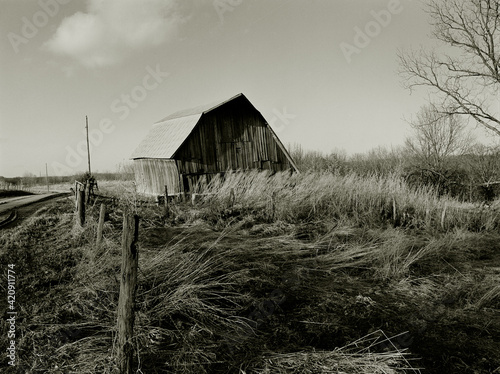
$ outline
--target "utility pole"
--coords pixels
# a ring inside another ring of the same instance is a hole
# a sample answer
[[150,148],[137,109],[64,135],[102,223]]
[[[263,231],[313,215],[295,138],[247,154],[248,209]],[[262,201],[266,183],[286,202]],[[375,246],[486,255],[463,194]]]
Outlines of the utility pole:
[[86,138],[87,144],[88,162],[88,167],[89,177],[91,174],[91,169],[90,152],[89,143],[88,126],[88,118],[86,115]]
[[47,163],[45,163],[46,175],[47,193],[48,191],[49,193],[49,187],[48,174]]

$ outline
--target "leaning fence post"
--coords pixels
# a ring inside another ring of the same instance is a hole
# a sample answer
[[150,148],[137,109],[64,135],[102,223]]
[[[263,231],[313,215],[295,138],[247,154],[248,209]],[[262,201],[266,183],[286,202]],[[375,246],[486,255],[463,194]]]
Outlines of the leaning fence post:
[[124,210],[122,241],[122,257],[120,289],[118,305],[117,328],[118,326],[118,344],[117,361],[119,368],[121,374],[127,374],[132,373],[133,357],[133,346],[132,342],[134,321],[134,302],[137,283],[138,253],[138,240],[139,218],[136,214],[132,215]]
[[103,233],[103,229],[105,217],[106,207],[104,203],[102,203],[100,207],[100,210],[99,219],[97,231],[96,246],[98,248],[100,247],[102,240]]
[[78,223],[82,226],[84,225],[85,221],[85,191],[83,190],[79,190],[77,196],[77,209]]
[[78,183],[75,181],[75,209],[77,212],[78,208],[78,193],[79,195]]

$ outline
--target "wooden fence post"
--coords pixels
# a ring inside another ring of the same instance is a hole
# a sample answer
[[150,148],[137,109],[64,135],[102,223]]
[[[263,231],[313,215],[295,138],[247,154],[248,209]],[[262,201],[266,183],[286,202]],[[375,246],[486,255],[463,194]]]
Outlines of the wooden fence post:
[[80,189],[78,192],[77,197],[77,209],[78,223],[82,226],[84,225],[85,221],[85,191]]
[[78,191],[79,191],[77,182],[75,180],[75,187],[74,194],[75,192],[74,198],[75,196],[75,210],[78,210]]
[[393,226],[398,226],[397,213],[396,202],[394,197],[392,198],[393,208]]
[[103,233],[103,229],[105,217],[106,207],[104,203],[102,203],[100,207],[100,210],[99,219],[97,231],[96,246],[98,248],[100,247],[102,240]]
[[136,214],[132,215],[124,210],[122,241],[122,257],[120,291],[119,295],[117,319],[118,335],[118,344],[117,361],[121,374],[128,374],[133,372],[132,368],[133,362],[133,346],[132,342],[134,321],[134,309],[135,295],[137,284],[138,252],[138,240],[139,218]]
[[165,217],[169,217],[168,197],[168,188],[166,184],[165,187],[165,192],[164,209],[164,213]]
[[86,204],[90,204],[91,197],[90,194],[90,182],[87,178],[85,185],[85,189],[86,199]]

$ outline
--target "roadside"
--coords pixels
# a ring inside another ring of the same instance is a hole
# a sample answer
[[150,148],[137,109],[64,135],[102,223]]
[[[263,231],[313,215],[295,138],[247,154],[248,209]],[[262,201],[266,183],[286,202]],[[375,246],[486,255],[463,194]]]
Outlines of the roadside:
[[47,194],[21,196],[6,198],[0,200],[0,229],[4,229],[13,227],[32,214],[44,204],[48,200],[65,197],[70,195],[70,193],[45,193]]
[[5,200],[9,198],[22,197],[22,196],[33,195],[33,193],[29,191],[21,190],[0,190],[0,203]]

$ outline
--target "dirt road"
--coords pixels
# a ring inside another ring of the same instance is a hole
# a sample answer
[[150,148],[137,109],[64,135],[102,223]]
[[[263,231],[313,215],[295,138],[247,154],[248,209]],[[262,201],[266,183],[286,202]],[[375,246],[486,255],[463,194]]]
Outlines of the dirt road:
[[69,193],[48,193],[46,194],[34,195],[6,198],[0,199],[0,229],[9,228],[13,226],[23,219],[30,215],[44,204],[47,200],[69,196]]

